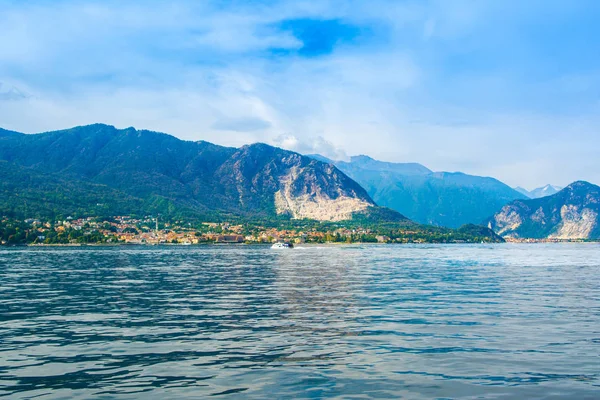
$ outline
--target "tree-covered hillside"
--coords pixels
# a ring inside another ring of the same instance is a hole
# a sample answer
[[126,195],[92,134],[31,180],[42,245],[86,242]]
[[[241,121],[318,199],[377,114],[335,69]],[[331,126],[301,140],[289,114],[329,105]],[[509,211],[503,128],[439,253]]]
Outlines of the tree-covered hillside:
[[[6,212],[44,213],[57,211],[97,213],[116,212],[145,212],[215,214],[233,214],[260,217],[273,216],[286,210],[276,210],[275,194],[285,188],[289,200],[301,199],[306,202],[313,202],[316,207],[334,207],[338,200],[351,199],[366,206],[374,206],[373,202],[362,187],[332,166],[295,153],[262,144],[249,145],[239,149],[224,147],[201,141],[197,142],[184,141],[166,134],[129,128],[120,130],[108,125],[97,124],[65,130],[31,135],[12,133],[0,136],[0,160],[4,161],[3,172],[6,176],[3,185],[15,195],[5,201]],[[28,198],[27,202],[18,202],[19,198]]]

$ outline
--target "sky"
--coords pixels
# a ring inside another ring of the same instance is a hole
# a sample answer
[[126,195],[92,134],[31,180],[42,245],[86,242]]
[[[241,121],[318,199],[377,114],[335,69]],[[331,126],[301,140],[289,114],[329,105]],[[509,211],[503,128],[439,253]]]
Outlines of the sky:
[[495,177],[511,185],[531,189],[549,183],[563,186],[580,179],[600,184],[600,2],[596,0],[444,0],[284,1],[232,1],[0,0],[0,127],[31,134],[100,122],[123,128],[131,126],[165,132],[187,140],[204,140],[233,147],[260,141],[303,153],[319,153],[336,160],[363,153],[384,161],[421,163],[436,171],[455,171]]

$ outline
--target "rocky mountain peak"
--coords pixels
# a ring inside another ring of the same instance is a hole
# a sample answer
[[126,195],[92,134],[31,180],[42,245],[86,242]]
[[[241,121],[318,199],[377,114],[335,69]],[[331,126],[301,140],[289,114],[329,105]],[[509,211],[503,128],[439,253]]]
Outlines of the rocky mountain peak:
[[600,225],[599,221],[600,209],[600,187],[585,181],[578,181],[571,184],[557,193],[552,195],[530,200],[517,200],[503,207],[501,211],[494,215],[490,220],[489,225],[494,231],[503,236],[523,238],[539,238],[582,239],[600,238]]

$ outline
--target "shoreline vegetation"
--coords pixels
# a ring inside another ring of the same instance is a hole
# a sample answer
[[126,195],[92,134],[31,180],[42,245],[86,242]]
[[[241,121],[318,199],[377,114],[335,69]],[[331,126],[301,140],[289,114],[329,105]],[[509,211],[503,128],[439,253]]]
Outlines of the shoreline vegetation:
[[291,242],[295,244],[326,244],[379,243],[493,243],[505,241],[487,228],[474,225],[467,225],[458,229],[453,229],[421,225],[409,221],[397,222],[367,222],[363,220],[356,221],[326,222],[310,220],[276,219],[256,221],[234,219],[230,222],[210,222],[179,220],[162,220],[153,216],[138,217],[132,216],[116,216],[114,217],[64,217],[46,220],[37,218],[18,219],[6,217],[0,218],[0,245],[9,246],[21,245],[41,246],[127,245],[270,244],[281,241]]

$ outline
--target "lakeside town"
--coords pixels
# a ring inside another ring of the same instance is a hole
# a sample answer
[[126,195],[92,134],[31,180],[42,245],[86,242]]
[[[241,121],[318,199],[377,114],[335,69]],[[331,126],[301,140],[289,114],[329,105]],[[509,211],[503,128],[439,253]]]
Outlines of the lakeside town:
[[[0,221],[4,231],[0,241],[1,245],[19,244],[36,245],[40,246],[47,245],[118,244],[145,245],[175,244],[186,245],[209,243],[235,244],[240,243],[253,244],[283,241],[295,243],[360,242],[383,243],[391,241],[387,235],[378,235],[370,229],[364,228],[347,229],[341,228],[331,231],[326,231],[310,228],[305,230],[272,228],[257,225],[208,222],[192,224],[183,221],[169,222],[160,222],[154,217],[137,218],[126,216],[115,217],[99,219],[94,217],[78,218],[67,217],[66,219],[52,222],[32,218],[21,221],[15,221],[5,217]],[[417,238],[417,242],[423,241]]]
[[[425,231],[409,226],[392,230],[386,230],[355,226],[351,227],[331,225],[288,224],[284,227],[269,227],[254,223],[210,222],[161,221],[157,218],[149,216],[140,218],[129,216],[117,216],[108,218],[89,217],[81,218],[68,217],[54,221],[45,221],[34,218],[19,220],[4,217],[0,219],[0,245],[52,246],[57,245],[187,245],[210,244],[266,244],[278,242],[303,243],[472,243],[487,242],[487,238],[482,238],[441,231]],[[524,239],[505,237],[505,241],[511,243],[542,243],[583,242],[589,240],[541,239]]]

